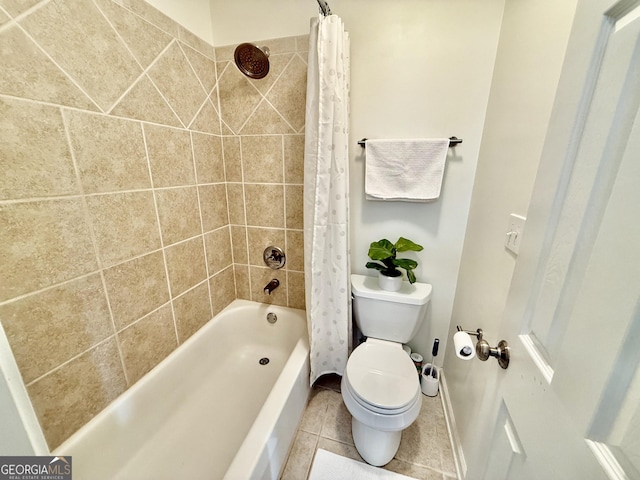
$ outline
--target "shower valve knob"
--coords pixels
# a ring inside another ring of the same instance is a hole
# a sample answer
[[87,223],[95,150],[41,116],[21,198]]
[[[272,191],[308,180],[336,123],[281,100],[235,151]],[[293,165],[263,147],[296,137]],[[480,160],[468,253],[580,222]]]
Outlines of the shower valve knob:
[[283,268],[286,262],[286,257],[282,249],[278,247],[274,246],[268,246],[263,253],[263,259],[265,263],[269,268],[274,269],[278,269]]

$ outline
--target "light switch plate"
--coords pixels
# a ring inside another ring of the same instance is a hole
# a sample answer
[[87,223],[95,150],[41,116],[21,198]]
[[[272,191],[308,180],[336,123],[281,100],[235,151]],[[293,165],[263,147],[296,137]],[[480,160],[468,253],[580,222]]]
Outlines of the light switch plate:
[[522,237],[523,236],[526,219],[525,217],[512,213],[509,217],[505,239],[505,247],[517,255],[518,255]]

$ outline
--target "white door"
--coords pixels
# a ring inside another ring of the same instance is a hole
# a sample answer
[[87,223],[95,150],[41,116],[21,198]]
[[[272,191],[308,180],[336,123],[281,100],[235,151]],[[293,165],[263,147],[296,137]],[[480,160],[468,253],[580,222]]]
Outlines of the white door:
[[474,472],[467,478],[502,479],[640,479],[640,12],[639,1],[588,0],[579,2],[521,247],[498,340],[504,338],[511,345],[511,363],[502,376],[495,412],[495,428],[487,440],[490,445],[485,472]]

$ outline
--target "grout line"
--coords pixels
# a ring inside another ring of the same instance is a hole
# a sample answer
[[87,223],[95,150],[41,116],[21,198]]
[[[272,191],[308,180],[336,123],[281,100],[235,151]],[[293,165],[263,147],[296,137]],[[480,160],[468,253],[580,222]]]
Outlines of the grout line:
[[[132,58],[140,67],[144,74],[145,68],[140,62],[137,57],[129,47],[128,43],[123,39],[119,31],[114,25],[111,20],[103,10],[100,6],[96,0],[93,0],[94,7],[98,10],[99,14],[104,18],[115,34],[118,39],[128,52]],[[121,5],[111,2],[116,6],[113,8],[122,8]],[[132,83],[134,84],[138,81],[137,81]],[[118,103],[119,100],[115,102]]]
[[[286,153],[284,138],[282,135],[281,140],[281,160],[282,170],[283,188],[282,192],[283,194],[283,221],[284,229],[283,227],[284,244],[283,246],[285,254],[285,259],[289,251],[287,243],[287,206],[286,196],[287,188],[285,183],[286,175],[285,161]],[[286,289],[285,291],[286,305],[291,306],[289,291],[289,268],[285,266],[283,269],[285,277],[285,285]]]
[[[243,145],[242,138],[238,135],[238,139],[240,154],[240,160],[242,184],[242,196],[243,208],[244,224],[246,248],[246,253],[247,263],[250,259],[249,242],[247,223],[247,206],[245,190],[244,160],[243,155]],[[247,269],[247,273],[249,290],[249,300],[253,300],[252,277],[250,264]]]
[[[220,96],[220,78],[221,74],[218,74],[218,61],[214,59],[214,66],[215,84],[210,95],[210,98],[216,92],[216,97],[215,102],[211,102],[214,104],[214,108],[217,107],[216,113],[218,114],[218,118],[220,126],[219,134],[222,135],[223,128],[222,127],[223,123],[221,111]],[[215,47],[214,49],[214,56],[216,56]]]
[[[106,113],[110,114],[144,77],[148,78],[172,111],[180,123],[180,124],[184,126],[184,124],[169,103],[156,86],[148,73],[164,55],[175,41],[173,38],[151,63],[145,68],[140,64],[127,47],[127,49],[141,68],[141,73],[123,93],[123,94],[114,101],[110,108],[107,109]],[[120,36],[117,37],[122,40]]]
[[[202,239],[202,246],[204,253],[205,268],[210,311],[210,318],[213,318],[213,298],[211,292],[210,277],[208,257],[204,232],[204,222],[203,218],[199,184],[196,190],[198,209]],[[195,152],[193,138],[193,133],[190,134],[191,151],[192,161],[196,179],[196,183],[198,184],[198,171],[195,159]],[[226,185],[225,187],[225,194],[226,192]]]
[[267,97],[275,87],[279,80],[284,77],[284,74],[289,67],[293,62],[294,58],[298,55],[295,51],[276,79],[265,93],[263,96],[265,101],[271,105],[272,107],[296,134],[297,130],[282,116],[277,108],[269,101]]
[[87,198],[84,192],[80,171],[76,157],[75,151],[71,137],[70,129],[70,120],[61,107],[61,114],[65,133],[80,193],[85,217],[93,246],[102,286],[111,322],[113,334],[115,338],[116,346],[125,382],[130,387],[130,382],[119,337],[116,333],[117,329],[114,315],[104,273],[105,269],[101,258],[94,224],[89,209]]
[[[122,37],[109,18],[96,2],[97,1],[93,0],[96,7],[105,19],[117,36],[136,63],[141,67],[141,74],[136,79],[114,103],[107,111],[109,113],[119,104],[138,83],[159,60],[168,50],[173,42],[176,41],[175,35],[167,34],[172,38],[165,47],[149,64],[146,69],[131,50],[128,44]],[[123,8],[130,12],[135,14],[121,5],[116,4],[116,8]],[[177,115],[176,116],[181,123],[183,123]],[[145,22],[152,24],[141,17]]]
[[316,434],[318,435],[315,435],[315,444],[313,448],[313,452],[311,456],[311,460],[306,470],[305,479],[308,479],[312,469],[315,458],[316,453],[319,447],[320,434]]
[[276,113],[291,129],[293,133],[290,133],[291,135],[296,134],[300,134],[297,129],[292,126],[290,122],[286,119],[274,105],[273,105],[265,96],[264,101],[269,104]]
[[[100,346],[113,338],[115,338],[119,351],[120,349],[118,335],[130,327],[134,325],[172,304],[172,300],[170,298],[168,301],[157,307],[118,330],[117,327],[113,327],[117,330],[112,334],[81,352],[72,357],[31,381],[26,386],[28,387],[65,366],[78,358]],[[177,298],[182,296],[198,287],[207,280],[204,280],[182,293]],[[128,376],[125,369],[125,377],[128,387],[130,387]]]
[[105,110],[104,114],[111,116],[117,116],[112,114],[113,111],[130,92],[137,86],[141,79],[147,77],[146,70],[143,69],[139,76],[128,86],[125,90],[113,103],[110,107]]
[[[191,69],[202,89],[205,94],[207,100],[212,92],[207,92],[207,90],[195,69],[188,56],[185,52],[184,47],[189,48],[198,54],[206,58],[210,61],[212,61],[195,49],[190,46],[180,39],[179,38],[177,44],[181,51],[187,63]],[[194,119],[192,119],[192,123],[196,117],[194,115]],[[215,89],[215,83],[213,87]]]
[[[241,73],[239,74],[242,75],[242,79],[246,80],[246,83],[250,85],[258,94],[260,97],[260,101],[256,105],[251,111],[247,117],[237,129],[238,136],[242,130],[246,125],[256,112],[262,103],[266,98],[258,88]],[[273,84],[272,86],[269,88],[273,88]],[[229,68],[234,68],[232,67],[226,67]],[[229,129],[232,131],[234,129]]]
[[[225,182],[225,199],[227,207],[227,219],[229,223],[227,225],[231,251],[231,265],[233,269],[234,293],[235,300],[238,298],[238,285],[235,258],[233,238],[229,210],[229,196],[227,176],[227,162],[225,154],[225,143],[224,138],[220,137],[220,143],[223,166],[223,174]],[[213,298],[211,296],[211,302],[213,302]],[[240,142],[239,137],[238,139],[238,145]],[[220,114],[218,114],[218,115],[220,119]]]
[[292,62],[295,56],[295,52],[291,52],[285,53],[284,52],[279,54],[274,54],[274,56],[283,55],[291,55],[291,57],[278,75],[273,81],[272,83],[262,96],[266,99],[267,95],[273,90],[277,82],[283,77],[285,72]]
[[282,70],[278,76],[264,94],[250,81],[247,82],[252,85],[261,96],[262,98],[260,101],[247,117],[240,127],[238,129],[239,134],[255,114],[258,109],[263,102],[268,103],[277,114],[291,129],[294,133],[298,133],[296,129],[282,116],[278,110],[267,98],[267,96],[273,89],[293,60],[296,55],[292,55],[292,56]]
[[[192,131],[188,127],[159,123],[147,120],[143,120],[130,117],[127,117],[101,111],[88,110],[68,105],[62,105],[41,100],[31,99],[24,97],[20,97],[0,92],[0,99],[4,98],[14,100],[41,105],[49,106],[57,108],[62,107],[70,111],[74,111],[89,115],[97,115],[129,121],[162,127],[186,131]],[[213,136],[222,137],[222,135],[208,132],[202,132],[195,130],[197,132]],[[255,136],[259,136],[259,134],[251,134]],[[296,135],[294,134],[286,134],[289,135]]]
[[[46,377],[54,373],[75,360],[84,355],[108,342],[116,337],[116,334],[114,333],[93,345],[81,352],[77,354],[43,374],[27,383],[24,385],[28,388],[41,380]],[[126,372],[125,374],[125,380],[126,378]]]
[[0,25],[0,34],[12,27],[16,24],[16,22],[13,18],[12,15],[9,14],[7,10],[0,5],[0,14],[4,14],[8,19],[5,23]]
[[175,300],[184,296],[199,287],[204,283],[207,282],[208,284],[209,279],[207,278],[203,280],[202,280],[193,286],[189,288],[175,297],[173,300]]
[[148,74],[153,67],[171,46],[176,41],[174,38],[166,48],[150,65],[145,72],[148,79],[161,97],[175,116],[178,121],[183,127],[184,129],[188,129],[169,101],[165,96],[160,89],[156,84],[151,76]]
[[[79,91],[81,93],[85,96],[89,103],[94,105],[98,112],[104,112],[104,110],[67,71],[41,46],[21,24],[16,21],[15,25],[17,26],[33,44],[47,58]],[[44,5],[45,3],[49,3],[49,0],[44,1],[40,6]],[[51,105],[54,105],[59,108],[61,105],[52,103]],[[22,99],[22,97],[14,97],[18,98]],[[31,13],[29,9],[27,12]],[[22,15],[19,16],[21,19]]]
[[[0,302],[0,306],[8,305],[16,301],[22,300],[33,295],[41,294],[49,290],[64,286],[81,279],[94,275],[100,274],[101,270],[97,269],[50,285],[45,287],[22,294]],[[160,252],[164,249],[162,247],[154,250],[147,251],[141,254],[131,257],[108,266],[104,267],[103,270],[109,270],[139,259],[146,256]],[[169,248],[193,240],[202,234],[199,234],[194,236],[184,239],[169,245],[164,248]],[[224,225],[206,233],[212,233],[228,226]]]
[[148,168],[153,194],[152,193],[156,218],[164,265],[169,297],[169,302],[171,305],[171,312],[174,325],[174,329],[176,337],[176,344],[180,345],[176,318],[173,303],[173,293],[171,289],[171,284],[169,276],[167,260],[166,255],[166,251],[163,238],[156,195],[154,185],[153,174],[152,172],[147,141],[147,132],[142,124],[143,134],[143,139]]
[[[164,27],[149,19],[144,17],[143,14],[139,13],[128,6],[119,2],[114,0],[116,4],[130,13],[161,31],[169,36],[175,38],[179,38],[175,35],[178,34],[177,30],[173,33],[166,30]],[[147,7],[155,11],[155,13],[158,13],[170,20],[172,20],[175,25],[178,25],[176,21],[164,15],[161,11],[149,4],[145,7]]]
[[4,301],[0,301],[0,307],[16,302],[20,301],[27,298],[31,296],[40,294],[56,288],[63,287],[76,281],[81,280],[100,273],[100,270],[93,270],[93,271],[65,280],[59,282],[49,286],[44,287],[40,289],[21,294]]
[[[329,403],[327,402],[323,411],[318,415],[322,417],[322,423],[320,427],[319,433],[310,432],[302,429],[300,424],[296,431],[296,438],[299,432],[303,432],[316,438],[316,444],[314,448],[310,468],[311,468],[315,454],[319,447],[319,439],[325,439],[331,442],[336,443],[350,447],[355,448],[354,443],[348,443],[342,440],[327,436],[322,434],[324,425],[327,420],[327,414],[329,407]],[[457,479],[455,472],[450,472],[446,471],[442,468],[436,468],[425,464],[412,461],[399,459],[395,457],[393,459],[402,464],[417,467],[429,473],[439,474],[444,479]],[[428,415],[433,415],[436,420],[443,415],[442,399],[439,403],[440,407],[440,411],[436,413],[428,413]],[[322,389],[331,391],[341,395],[337,391],[327,386],[317,385],[312,388],[318,391]],[[443,450],[440,447],[440,442],[437,442],[438,446],[437,451],[442,459]],[[339,453],[333,452],[346,458],[352,458]],[[306,413],[309,407],[308,402],[304,412]],[[384,467],[380,467],[388,471],[393,471]],[[288,455],[287,463],[292,456]],[[362,462],[364,460],[355,460]]]
[[11,20],[4,25],[0,26],[0,33],[10,25],[16,24],[42,7],[52,0],[43,0],[36,3],[36,4],[15,16],[15,17],[10,14],[5,8],[0,6],[0,11],[4,12]]
[[224,134],[220,134],[224,136],[235,137],[239,137],[240,135],[239,133],[235,133],[225,120],[222,119],[222,115],[221,111],[218,111],[219,115],[221,119],[220,121],[221,127],[221,133],[223,124],[232,133],[230,134]]
[[[40,289],[16,296],[0,302],[0,306],[4,306],[38,294],[44,293],[50,290],[64,286],[74,282],[91,276],[100,274],[101,270],[97,269],[75,277],[58,282]],[[139,259],[148,255],[160,252],[164,249],[162,247],[154,250],[143,253],[119,262],[104,268],[105,271]],[[177,242],[166,247],[169,248],[192,240],[202,235],[197,235]],[[230,225],[225,225],[206,233],[212,233],[222,229],[230,227]],[[246,266],[246,267],[257,266],[246,263],[239,263],[238,261],[237,265]],[[221,270],[214,273],[214,276],[226,269],[226,267]],[[271,228],[269,227],[250,227],[247,228]],[[304,271],[290,270],[294,272],[302,273]],[[244,225],[236,225],[234,226],[245,227]]]
[[205,107],[209,102],[209,95],[207,95],[204,100],[202,104],[198,109],[189,123],[186,128],[190,131],[194,131],[200,133],[206,133],[212,135],[216,135],[209,132],[203,132],[194,128],[193,125],[199,117],[201,113]]
[[[50,201],[54,201],[75,200],[84,197],[90,198],[93,197],[142,193],[147,193],[157,191],[184,189],[194,188],[199,185],[194,183],[174,186],[149,188],[127,189],[105,192],[98,192],[82,194],[56,195],[44,197],[33,197],[16,199],[0,200],[0,205],[7,205],[28,203]],[[202,183],[199,186],[217,186],[222,185],[226,182],[216,182],[212,183]],[[276,185],[280,184],[272,184]]]

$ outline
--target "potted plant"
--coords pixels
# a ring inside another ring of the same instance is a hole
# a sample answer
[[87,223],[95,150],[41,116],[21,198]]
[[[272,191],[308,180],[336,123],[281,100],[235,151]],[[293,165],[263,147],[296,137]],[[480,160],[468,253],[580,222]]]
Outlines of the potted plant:
[[372,261],[366,263],[366,267],[378,270],[380,287],[385,290],[396,291],[400,289],[402,282],[402,273],[398,268],[405,269],[408,280],[412,284],[417,280],[413,271],[417,266],[418,262],[412,259],[402,258],[397,258],[396,254],[400,252],[411,251],[422,251],[423,247],[401,236],[395,244],[386,239],[382,239],[376,242],[371,242],[368,254]]

